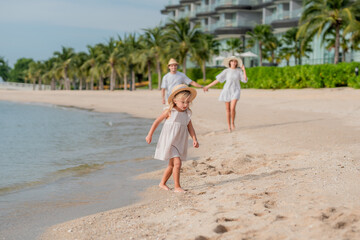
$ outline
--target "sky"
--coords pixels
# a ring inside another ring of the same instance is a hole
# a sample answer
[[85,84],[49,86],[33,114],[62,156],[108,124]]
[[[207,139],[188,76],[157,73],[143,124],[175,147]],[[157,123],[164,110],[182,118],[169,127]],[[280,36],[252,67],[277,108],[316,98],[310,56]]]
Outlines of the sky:
[[62,46],[74,48],[76,52],[82,51],[86,51],[86,46],[107,42],[110,37],[122,36],[127,33],[142,33],[143,28],[153,28],[159,25],[166,17],[159,12],[167,5],[168,0],[0,0],[0,56],[4,58],[8,63],[12,67],[18,59],[24,57],[36,60],[45,60],[53,56],[54,51],[61,51]]

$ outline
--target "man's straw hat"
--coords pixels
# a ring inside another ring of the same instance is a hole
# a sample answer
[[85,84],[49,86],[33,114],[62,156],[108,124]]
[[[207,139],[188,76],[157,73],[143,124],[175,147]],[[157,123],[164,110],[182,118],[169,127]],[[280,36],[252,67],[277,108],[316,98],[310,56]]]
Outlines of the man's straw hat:
[[191,95],[189,99],[190,103],[194,98],[195,100],[196,94],[197,96],[197,91],[193,88],[189,87],[185,84],[179,84],[181,85],[176,85],[172,90],[172,92],[168,99],[168,103],[170,104],[175,96],[177,94],[183,91],[188,91],[192,94]]
[[231,60],[236,60],[238,62],[238,66],[236,67],[242,67],[243,64],[241,59],[237,57],[233,56],[226,58],[223,60],[223,65],[226,67],[230,67],[229,63],[230,63]]
[[179,65],[177,61],[173,58],[172,57],[169,61],[168,66],[172,64],[174,64]]

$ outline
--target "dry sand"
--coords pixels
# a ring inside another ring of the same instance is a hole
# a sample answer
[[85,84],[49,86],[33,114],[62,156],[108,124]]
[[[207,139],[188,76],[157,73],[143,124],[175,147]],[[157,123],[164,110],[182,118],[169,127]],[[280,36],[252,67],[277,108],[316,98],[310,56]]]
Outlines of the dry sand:
[[[193,113],[193,122],[200,144],[200,149],[190,148],[190,156],[188,161],[184,162],[180,181],[188,193],[182,194],[164,191],[154,185],[143,194],[143,201],[130,206],[85,217],[51,227],[41,236],[42,240],[65,239],[280,239],[360,239],[360,91],[347,88],[338,89],[268,90],[243,90],[240,102],[237,108],[236,131],[227,134],[224,104],[217,101],[219,90],[211,90],[207,94],[200,92],[192,107]],[[0,91],[0,100],[49,103],[91,109],[101,112],[125,112],[139,117],[156,118],[162,110],[159,91],[111,92],[70,92],[62,91],[52,92]],[[136,177],[161,179],[162,170]],[[168,185],[173,188],[172,182]]]

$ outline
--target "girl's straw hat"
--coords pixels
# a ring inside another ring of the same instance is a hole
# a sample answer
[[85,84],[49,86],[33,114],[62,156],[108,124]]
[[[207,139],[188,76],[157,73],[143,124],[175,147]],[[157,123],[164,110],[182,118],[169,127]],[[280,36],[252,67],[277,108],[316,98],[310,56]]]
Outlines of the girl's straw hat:
[[168,66],[172,64],[176,64],[179,65],[177,61],[173,58],[172,57],[169,61]]
[[189,87],[185,84],[179,84],[181,85],[176,85],[172,90],[172,92],[168,99],[168,103],[170,104],[175,96],[177,94],[183,91],[188,91],[192,94],[191,95],[189,99],[190,103],[194,98],[195,100],[196,94],[197,96],[197,91],[193,88]]
[[226,67],[230,67],[229,64],[231,60],[236,60],[238,62],[238,66],[236,67],[242,67],[243,64],[241,59],[237,57],[233,56],[226,58],[223,60],[223,65]]

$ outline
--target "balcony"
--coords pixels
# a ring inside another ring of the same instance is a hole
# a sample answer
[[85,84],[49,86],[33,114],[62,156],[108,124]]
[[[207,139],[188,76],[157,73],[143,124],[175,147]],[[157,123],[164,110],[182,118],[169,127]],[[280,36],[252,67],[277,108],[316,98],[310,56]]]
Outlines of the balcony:
[[197,17],[202,16],[207,16],[213,14],[215,11],[215,7],[217,6],[213,5],[203,5],[199,7],[196,10],[196,15]]
[[300,18],[302,13],[302,9],[297,9],[293,11],[288,11],[276,12],[269,16],[266,16],[265,19],[265,24],[270,24],[275,21],[278,21],[287,20]]
[[227,19],[225,20],[220,20],[215,23],[210,25],[210,32],[217,34],[244,34],[252,28],[258,23],[254,22],[239,22],[236,20],[231,19]]
[[219,7],[224,7],[241,6],[250,6],[257,5],[263,2],[262,0],[217,0],[216,2],[216,6]]

